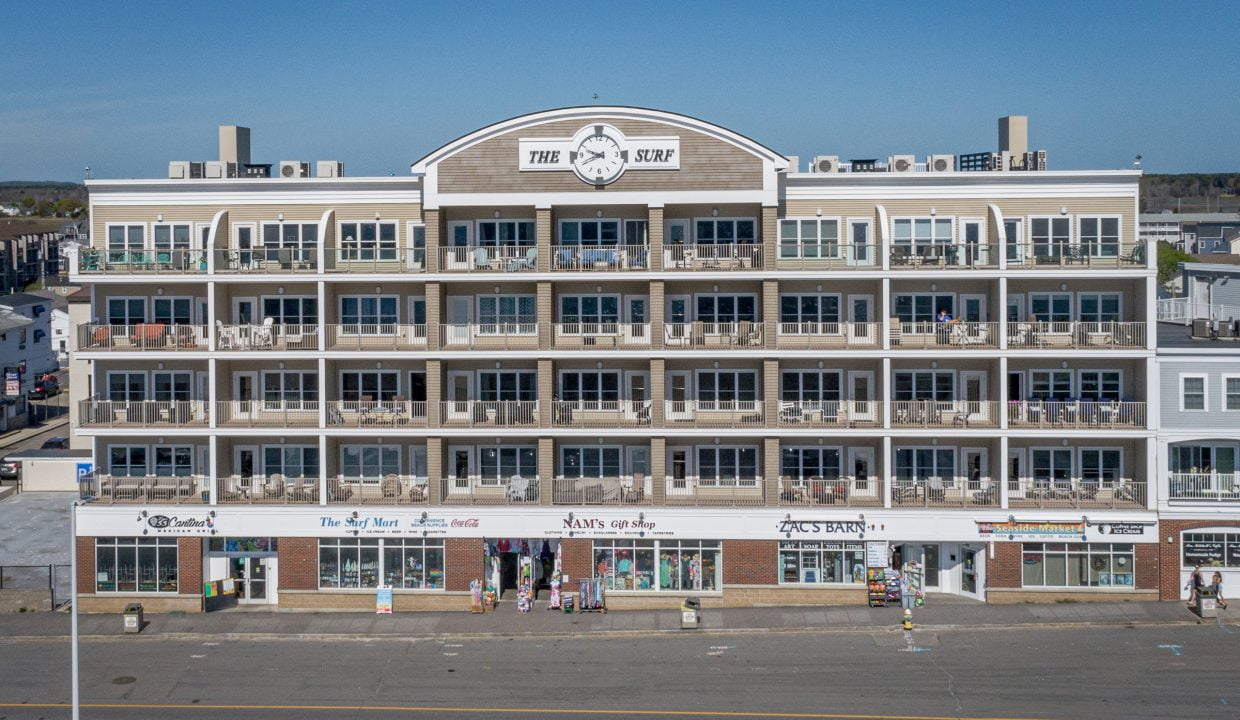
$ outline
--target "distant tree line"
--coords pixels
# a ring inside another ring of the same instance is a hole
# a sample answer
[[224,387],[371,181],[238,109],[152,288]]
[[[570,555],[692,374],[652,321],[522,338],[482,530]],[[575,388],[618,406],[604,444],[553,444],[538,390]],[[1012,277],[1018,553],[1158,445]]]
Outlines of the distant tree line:
[[1141,182],[1141,206],[1143,212],[1158,212],[1165,209],[1199,212],[1204,210],[1219,211],[1236,211],[1240,206],[1240,173],[1221,173],[1215,174],[1188,173],[1184,174],[1148,174],[1143,176]]

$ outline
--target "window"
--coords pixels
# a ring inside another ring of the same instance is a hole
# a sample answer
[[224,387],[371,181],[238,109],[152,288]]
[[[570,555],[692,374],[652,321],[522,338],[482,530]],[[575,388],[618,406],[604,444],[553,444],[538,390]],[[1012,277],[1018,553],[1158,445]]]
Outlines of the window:
[[[811,331],[816,328],[821,332],[827,330],[822,328],[820,324],[838,324],[840,320],[840,295],[780,295],[780,323],[785,324],[806,324],[810,325],[803,331]],[[797,332],[801,328],[794,327],[789,329]],[[829,331],[838,332],[840,328],[836,327]]]
[[618,220],[562,220],[560,224],[560,244],[565,245],[598,246],[614,246],[620,244],[620,226]]
[[424,267],[425,261],[425,225],[411,223],[407,226],[408,242],[412,252],[412,261],[414,267]]
[[617,447],[563,447],[561,454],[561,475],[566,478],[615,478],[621,475],[621,449]]
[[1072,318],[1071,310],[1072,298],[1071,293],[1032,293],[1030,297],[1030,319],[1035,322],[1070,322]]
[[374,371],[346,371],[341,373],[341,399],[346,402],[381,401],[389,401],[395,398],[399,393],[398,385],[399,371]]
[[344,445],[341,449],[340,471],[343,479],[350,481],[364,480],[376,483],[387,475],[399,475],[401,447],[397,445]]
[[144,323],[146,316],[146,298],[135,298],[113,297],[107,299],[107,325],[132,325]]
[[262,298],[263,309],[262,318],[271,318],[275,324],[292,325],[316,325],[318,321],[316,297],[277,296]]
[[781,477],[787,477],[799,482],[812,478],[834,480],[841,476],[841,452],[839,448],[816,447],[781,447]]
[[279,261],[284,254],[291,259],[307,262],[315,260],[318,237],[318,226],[314,223],[290,223],[263,223],[262,228],[262,246],[266,249],[265,258],[270,261]]
[[697,307],[697,321],[705,323],[732,323],[744,321],[756,322],[756,298],[752,295],[698,295],[696,299]]
[[781,400],[788,402],[833,402],[841,400],[841,371],[813,370],[811,371],[785,371],[781,373]]
[[513,477],[530,478],[538,478],[537,463],[537,447],[483,447],[479,448],[480,468],[480,478],[483,485],[499,485],[502,481]]
[[619,401],[620,371],[565,371],[561,373],[560,400],[570,402],[614,402]]
[[289,409],[300,407],[302,403],[312,403],[318,401],[318,374],[314,372],[292,371],[262,371],[263,401],[274,404],[283,403],[289,404]]
[[897,448],[895,468],[896,472],[895,484],[910,487],[917,484],[939,484],[943,486],[952,486],[955,480],[955,448]]
[[397,225],[393,222],[350,222],[341,224],[340,231],[341,257],[345,260],[397,260]]
[[190,249],[192,233],[190,224],[154,224],[152,228],[153,236],[153,246],[155,250]]
[[624,242],[628,245],[633,245],[644,246],[648,244],[647,221],[643,220],[626,220],[624,223]]
[[[345,328],[345,332],[378,333],[391,333],[395,331],[393,327],[398,321],[398,298],[394,296],[343,296],[340,300],[340,319],[342,324],[351,327]],[[383,324],[389,327],[382,328]]]
[[178,562],[177,539],[169,537],[99,537],[95,541],[96,555],[96,592],[176,593],[178,589]]
[[188,477],[193,475],[193,446],[155,446],[153,450],[154,460],[154,474],[158,477]]
[[481,333],[510,331],[513,325],[534,325],[537,321],[536,300],[534,295],[496,295],[478,297],[478,319]]
[[941,402],[951,402],[954,398],[954,373],[949,370],[922,370],[918,371],[900,371],[893,373],[894,387],[894,400],[900,401],[931,400]]
[[384,568],[384,584],[393,588],[414,589],[444,589],[444,562],[445,552],[443,539],[386,538],[382,540]]
[[1206,396],[1206,375],[1180,375],[1181,398],[1180,411],[1204,411],[1208,410]]
[[813,542],[781,541],[779,547],[779,574],[781,584],[813,584],[836,583],[859,584],[864,583],[864,542]]
[[711,219],[698,219],[695,223],[695,236],[697,244],[752,244],[756,242],[756,223],[754,219],[730,219],[715,218]]
[[344,538],[325,538],[319,540],[319,589],[346,588],[374,588],[378,586],[380,574],[380,539]]
[[1080,217],[1079,222],[1079,239],[1083,252],[1091,257],[1119,257],[1119,225],[1120,221],[1118,217]]
[[603,580],[607,588],[612,590],[657,591],[719,591],[722,587],[722,554],[719,541],[703,540],[610,540],[593,542],[594,576]]
[[1119,401],[1121,396],[1121,373],[1117,371],[1080,371],[1080,399],[1097,402],[1108,401]]
[[1182,563],[1187,568],[1198,564],[1211,568],[1240,568],[1240,533],[1206,532],[1183,533]]
[[144,372],[110,371],[107,376],[108,388],[108,400],[114,402],[140,402],[146,400],[146,376]]
[[1068,254],[1070,240],[1071,224],[1070,219],[1066,217],[1056,218],[1032,218],[1031,223],[1031,236],[1035,258],[1052,258],[1057,259],[1062,256]]
[[620,319],[619,295],[587,295],[583,296],[569,295],[560,297],[561,323],[569,325],[584,324],[617,324]]
[[1050,401],[1058,400],[1063,401],[1073,396],[1073,379],[1072,372],[1068,370],[1032,370],[1030,374],[1030,395],[1031,399]]
[[159,402],[189,401],[193,399],[193,374],[189,372],[177,372],[157,371],[152,373],[153,399]]
[[1103,449],[1081,449],[1081,478],[1084,485],[1095,487],[1112,487],[1119,482],[1122,472],[1122,451],[1117,448],[1107,448]]
[[1179,445],[1169,447],[1172,472],[1187,473],[1216,473],[1230,475],[1235,473],[1237,456],[1240,456],[1240,449],[1233,445]]
[[498,246],[510,247],[525,246],[532,247],[536,244],[535,235],[535,221],[501,220],[493,221],[481,221],[477,222],[478,240],[478,245],[491,247]]
[[142,445],[135,446],[109,446],[109,474],[120,477],[143,477],[147,475],[147,447]]
[[193,303],[192,298],[186,297],[157,297],[152,299],[152,322],[171,325],[192,323]]
[[1223,407],[1224,411],[1240,411],[1240,376],[1234,375],[1222,375],[1223,393]]
[[781,220],[780,225],[780,258],[840,258],[840,221],[837,217],[830,219],[804,219]]
[[140,251],[145,248],[145,226],[140,224],[120,225],[107,225],[107,250],[118,255],[123,259],[126,252]]
[[1031,468],[1034,487],[1040,490],[1044,490],[1052,488],[1062,489],[1070,487],[1073,473],[1072,461],[1073,453],[1071,449],[1034,449],[1032,453]]
[[1120,293],[1082,293],[1078,295],[1079,315],[1079,320],[1083,322],[1120,322]]
[[934,322],[940,309],[954,316],[954,296],[942,294],[897,294],[894,299],[895,315],[902,323],[925,322]]
[[757,457],[757,447],[716,447],[698,447],[698,466],[699,486],[753,486],[758,476]]
[[484,371],[479,373],[479,399],[485,402],[508,401],[532,401],[537,399],[536,372],[532,371]]
[[278,552],[278,538],[270,537],[216,537],[208,538],[208,552]]
[[1129,588],[1134,587],[1135,571],[1134,545],[1128,544],[1086,543],[1076,544],[1051,543],[1024,543],[1022,550],[1022,583],[1024,587],[1100,587]]
[[700,371],[698,375],[698,403],[734,403],[747,402],[751,403],[756,401],[756,373],[751,371],[720,370],[716,371]]
[[275,474],[281,474],[285,479],[298,478],[318,478],[320,473],[319,464],[319,448],[315,446],[304,446],[280,445],[280,446],[264,446],[264,470],[268,477]]
[[953,221],[949,218],[905,218],[893,220],[893,243],[897,248],[902,247],[909,251],[922,255],[930,254],[936,247],[940,248],[952,244],[953,232]]

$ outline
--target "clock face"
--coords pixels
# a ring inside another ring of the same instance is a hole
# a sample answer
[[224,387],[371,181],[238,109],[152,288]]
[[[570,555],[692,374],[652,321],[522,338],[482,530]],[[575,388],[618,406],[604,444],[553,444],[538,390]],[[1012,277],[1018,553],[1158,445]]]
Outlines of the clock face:
[[574,170],[583,181],[599,185],[610,183],[617,179],[623,173],[627,160],[627,151],[621,149],[620,142],[602,127],[596,127],[593,132],[584,136],[573,150],[571,162]]

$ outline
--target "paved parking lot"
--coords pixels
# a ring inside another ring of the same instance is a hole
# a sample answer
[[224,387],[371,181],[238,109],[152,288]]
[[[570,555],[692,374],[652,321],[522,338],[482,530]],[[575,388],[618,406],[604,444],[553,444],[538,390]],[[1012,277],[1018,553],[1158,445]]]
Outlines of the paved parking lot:
[[0,565],[31,565],[66,564],[70,562],[70,506],[77,496],[73,492],[42,493],[21,493],[0,503]]

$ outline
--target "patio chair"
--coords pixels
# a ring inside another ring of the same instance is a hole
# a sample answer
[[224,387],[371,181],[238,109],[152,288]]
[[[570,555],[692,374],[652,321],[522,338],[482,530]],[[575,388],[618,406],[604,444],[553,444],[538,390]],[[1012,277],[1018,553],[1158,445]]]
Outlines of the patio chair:
[[490,265],[489,254],[486,248],[482,247],[477,247],[473,252],[473,267],[476,269],[489,269]]
[[328,498],[329,502],[343,502],[348,500],[353,494],[353,489],[347,484],[342,482],[339,476],[328,479]]
[[413,503],[422,503],[428,501],[428,485],[415,481],[410,483],[409,494],[409,500]]
[[527,479],[514,475],[510,480],[506,490],[506,500],[510,502],[524,502],[527,498],[527,492],[529,488],[529,482]]
[[381,493],[384,500],[397,501],[400,497],[401,493],[401,489],[399,477],[394,474],[388,474],[383,477],[380,487]]

